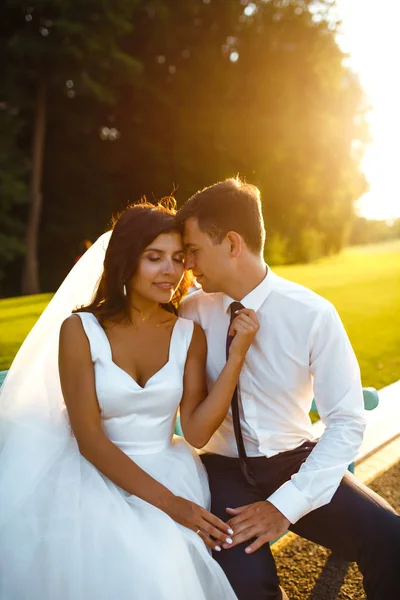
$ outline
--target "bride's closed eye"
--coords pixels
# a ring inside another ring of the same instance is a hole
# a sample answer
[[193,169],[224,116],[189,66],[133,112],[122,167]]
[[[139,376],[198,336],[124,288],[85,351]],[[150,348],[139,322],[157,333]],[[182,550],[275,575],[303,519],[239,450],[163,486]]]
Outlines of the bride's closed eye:
[[[181,264],[185,263],[184,262],[184,256],[183,254],[173,258],[174,262]],[[156,262],[162,259],[161,258],[160,256],[149,256],[148,259],[152,262]]]

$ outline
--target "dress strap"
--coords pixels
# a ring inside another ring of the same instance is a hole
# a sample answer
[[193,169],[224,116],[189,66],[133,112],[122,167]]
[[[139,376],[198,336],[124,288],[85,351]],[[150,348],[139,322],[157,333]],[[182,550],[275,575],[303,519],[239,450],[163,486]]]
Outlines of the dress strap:
[[194,324],[191,320],[179,317],[174,327],[171,340],[170,352],[170,356],[174,362],[178,364],[179,368],[183,370],[185,365],[188,351],[192,339],[194,328]]
[[92,359],[93,363],[100,358],[108,357],[110,353],[110,349],[106,335],[98,320],[95,315],[89,312],[78,312],[74,314],[79,316],[82,322],[82,325],[89,342]]

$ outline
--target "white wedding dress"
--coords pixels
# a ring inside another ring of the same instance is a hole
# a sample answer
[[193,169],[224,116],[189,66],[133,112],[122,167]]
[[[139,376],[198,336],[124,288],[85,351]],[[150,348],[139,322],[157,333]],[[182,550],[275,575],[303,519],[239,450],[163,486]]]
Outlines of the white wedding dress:
[[[10,514],[2,525],[0,548],[0,600],[232,600],[236,597],[222,570],[213,559],[201,538],[194,532],[180,525],[160,510],[119,488],[80,455],[75,438],[70,433],[64,445],[53,443],[58,459],[50,462],[45,476],[36,474],[27,497],[16,487],[20,498],[11,505]],[[184,366],[193,330],[193,322],[181,318],[177,320],[172,333],[168,362],[148,380],[143,388],[127,373],[114,363],[108,338],[94,315],[81,312],[80,317],[89,342],[94,365],[96,389],[104,431],[107,437],[143,469],[175,494],[209,508],[209,491],[206,473],[197,455],[184,440],[173,435],[175,418],[182,395]],[[32,444],[24,449],[33,465],[37,447]],[[46,448],[52,446],[49,433]],[[11,475],[8,479],[11,488],[14,483]],[[22,433],[19,444],[25,444]],[[25,474],[29,484],[30,473]]]

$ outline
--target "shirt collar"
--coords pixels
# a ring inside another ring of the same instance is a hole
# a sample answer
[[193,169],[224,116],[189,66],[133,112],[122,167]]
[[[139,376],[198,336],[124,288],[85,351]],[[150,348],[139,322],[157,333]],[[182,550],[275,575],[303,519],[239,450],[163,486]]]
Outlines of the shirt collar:
[[[257,287],[252,290],[243,298],[240,301],[245,308],[251,309],[257,312],[271,292],[271,281],[273,277],[273,273],[266,263],[267,274]],[[222,294],[223,310],[227,312],[231,304],[235,300],[224,294]]]

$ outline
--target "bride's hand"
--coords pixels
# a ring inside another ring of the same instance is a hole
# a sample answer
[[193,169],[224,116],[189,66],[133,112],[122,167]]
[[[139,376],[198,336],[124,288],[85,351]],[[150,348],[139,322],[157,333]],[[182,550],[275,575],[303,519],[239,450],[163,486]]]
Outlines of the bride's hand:
[[229,356],[234,355],[238,356],[240,358],[244,358],[253,341],[255,336],[259,329],[259,323],[255,311],[250,309],[242,309],[236,312],[237,315],[230,326],[229,335],[234,337],[230,347],[229,352]]
[[223,543],[232,543],[231,535],[233,534],[232,529],[227,524],[211,513],[202,507],[190,501],[178,496],[174,496],[165,512],[174,520],[197,533],[203,540],[207,546],[213,550],[220,551]]

